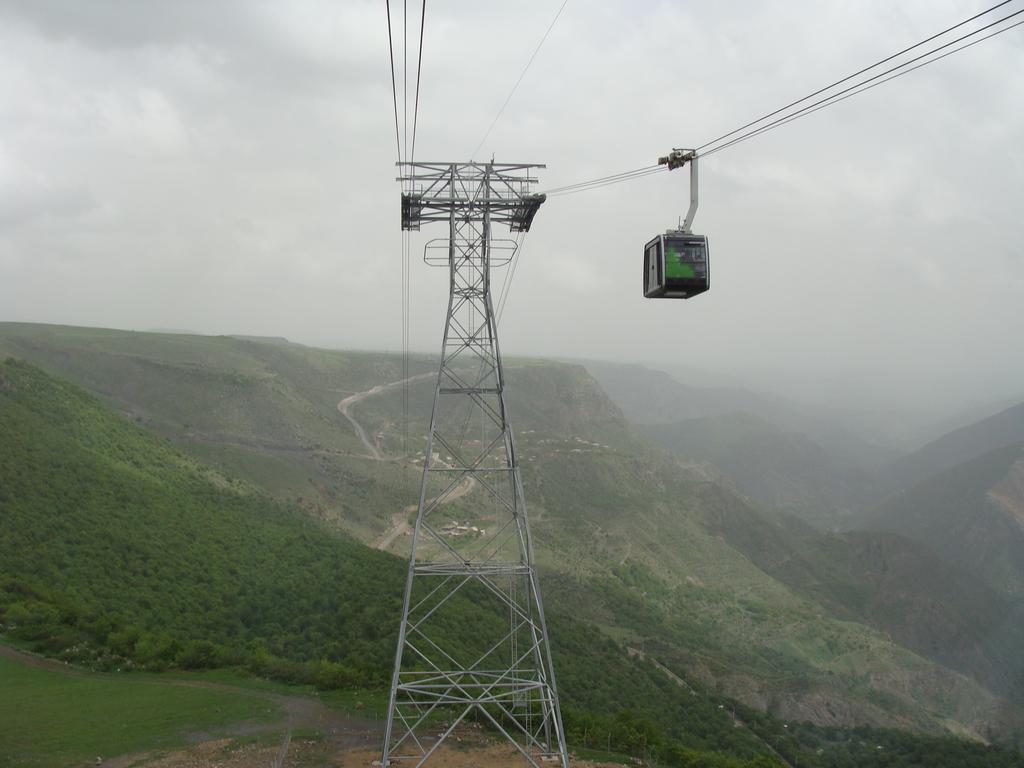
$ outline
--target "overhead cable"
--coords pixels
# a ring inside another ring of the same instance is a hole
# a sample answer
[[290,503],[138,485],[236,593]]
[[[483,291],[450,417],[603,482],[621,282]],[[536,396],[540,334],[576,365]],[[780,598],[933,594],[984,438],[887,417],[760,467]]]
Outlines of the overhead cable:
[[558,19],[567,5],[568,0],[563,1],[540,41],[534,50],[527,63],[483,137],[470,155],[471,159],[475,157],[491,133],[516,91],[544,43],[548,37]]
[[403,128],[404,146],[406,154],[403,159],[408,162],[409,137],[408,130],[408,37],[408,23],[407,4],[408,0],[403,0]]
[[[923,45],[1007,4],[1010,0],[1004,1],[945,30],[834,83],[702,145],[696,149],[703,149],[699,156],[705,157],[831,105],[931,63],[1016,27],[1019,23],[1008,26],[933,58],[928,58],[943,50],[966,40],[1024,13],[1024,9],[1017,11],[930,50],[880,73],[858,81],[844,89],[796,110],[790,111],[792,107],[810,99]],[[580,192],[645,176],[665,169],[665,166],[651,166],[565,186],[545,191],[550,196]],[[761,125],[743,133],[742,131],[781,113],[787,113],[765,125]],[[723,143],[723,139],[734,136],[738,133],[742,134]],[[916,62],[922,62],[911,67]]]
[[550,195],[564,194],[573,191],[583,191],[579,188],[585,187],[602,186],[606,184],[617,183],[621,181],[625,181],[631,178],[649,173],[660,169],[662,167],[656,164],[632,170],[597,178],[591,180],[545,190],[545,194]]
[[810,94],[731,131],[696,148],[698,152],[702,150],[772,117],[848,81],[942,36],[1007,4],[1013,0],[1002,0],[1004,1],[979,13],[900,51],[882,59],[862,69]]
[[[866,85],[905,68],[942,50],[961,42],[1023,13],[1023,8],[998,20],[926,52],[916,57],[855,84],[767,124],[754,129],[735,138],[701,153],[701,157],[707,157],[717,152],[775,128],[842,100],[844,94],[851,96],[869,89]],[[945,57],[939,56],[924,62],[916,67],[905,69],[909,72]],[[1017,25],[1012,25],[974,42],[979,42],[1009,29]],[[948,53],[953,53],[969,46],[965,45]],[[875,84],[894,79],[894,76]]]
[[[779,126],[832,105],[928,65],[946,57],[982,42],[1019,26],[1024,25],[1024,21],[1019,21],[1013,24],[953,49],[934,58],[920,63],[914,66],[895,73],[877,82],[861,86],[852,92],[834,98],[828,102],[786,118],[777,125],[766,126],[758,130],[747,138],[755,136]],[[741,140],[737,139],[704,154],[705,157],[720,149],[724,149]]]
[[422,0],[420,33],[417,66],[413,129],[410,159],[415,161],[415,152],[418,118],[418,111],[420,87],[422,63],[423,43],[425,23],[425,8],[426,0]]
[[397,104],[397,92],[395,74],[392,28],[390,10],[390,0],[385,0],[386,4],[389,41],[389,49],[391,68],[391,79],[393,95],[395,126],[396,145],[398,161],[402,161],[401,145]]
[[[401,278],[401,367],[403,383],[402,400],[403,417],[402,422],[403,455],[408,453],[409,414],[410,328],[410,260],[411,246],[409,232],[402,232],[402,242],[400,256]],[[390,9],[390,0],[385,0],[388,30],[397,158],[399,163],[410,158],[403,158],[403,146],[397,102],[397,87],[395,70],[394,39]],[[408,118],[408,34],[407,0],[403,1],[403,120],[405,135],[405,149],[409,151]],[[423,2],[417,71],[416,102],[414,113],[412,149],[414,153],[418,107],[424,26],[425,0]]]
[[502,287],[499,293],[499,297],[495,314],[495,327],[500,324],[516,270],[525,249],[526,232],[522,231],[517,240],[516,249],[513,255],[513,259],[505,276]]

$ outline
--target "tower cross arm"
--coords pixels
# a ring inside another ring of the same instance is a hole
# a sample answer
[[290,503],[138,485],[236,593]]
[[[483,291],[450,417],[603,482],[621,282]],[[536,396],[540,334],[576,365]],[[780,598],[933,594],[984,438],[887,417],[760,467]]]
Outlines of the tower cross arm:
[[539,182],[533,170],[545,168],[543,164],[521,163],[462,163],[404,162],[398,164],[401,172],[397,178],[404,186],[401,202],[401,225],[403,230],[418,230],[423,222],[447,220],[453,214],[462,217],[481,218],[486,214],[493,221],[507,223],[513,232],[528,232],[540,206],[546,199],[546,195],[532,192],[531,188]]

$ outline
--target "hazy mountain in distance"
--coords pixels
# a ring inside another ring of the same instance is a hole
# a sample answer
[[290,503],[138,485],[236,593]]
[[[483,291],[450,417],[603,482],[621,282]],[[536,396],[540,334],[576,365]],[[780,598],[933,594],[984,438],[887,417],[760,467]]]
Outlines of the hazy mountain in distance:
[[1024,442],[1002,447],[938,473],[887,501],[858,527],[865,529],[891,531],[922,543],[945,561],[977,577],[1002,594],[1024,599]]
[[284,337],[270,336],[265,336],[238,334],[232,334],[230,337],[244,341],[249,341],[267,344],[272,344],[290,346],[303,346]]
[[1013,397],[1005,397],[989,398],[969,404],[952,412],[942,414],[906,433],[901,442],[908,454],[912,453],[950,433],[970,426],[1009,409],[1024,401],[1024,393],[1019,393]]
[[879,491],[887,496],[914,485],[947,469],[979,457],[992,451],[1019,442],[1024,442],[1024,403],[1019,403],[994,415],[948,433],[936,439],[914,452],[895,461],[882,474],[879,485]]
[[632,423],[657,442],[690,461],[712,463],[745,494],[764,506],[781,508],[825,529],[849,524],[850,516],[859,512],[874,482],[874,474],[900,454],[892,448],[874,445],[814,410],[778,397],[741,389],[698,387],[683,384],[664,372],[635,365],[589,362],[585,366]]
[[1018,652],[1024,642],[1024,603],[1001,594],[978,578],[944,561],[923,545],[904,536],[878,531],[823,532],[791,516],[778,516],[771,522],[723,496],[715,507],[716,514],[705,518],[706,527],[748,557],[757,567],[818,604],[838,619],[859,622],[876,628],[917,653],[970,675],[991,689],[1016,700],[1024,700],[1024,660]]
[[892,447],[875,444],[864,439],[816,408],[805,406],[775,395],[761,393],[739,388],[694,386],[680,382],[668,373],[638,365],[588,361],[584,365],[631,422],[642,425],[663,424],[740,412],[750,413],[788,431],[801,433],[830,453],[836,460],[869,470],[881,467],[902,453]]
[[863,501],[869,478],[865,471],[852,469],[834,460],[825,449],[804,435],[775,426],[758,416],[743,411],[670,423],[639,426],[640,431],[678,456],[694,462],[711,462],[744,494],[762,505],[786,510],[819,527],[827,529],[843,525]]

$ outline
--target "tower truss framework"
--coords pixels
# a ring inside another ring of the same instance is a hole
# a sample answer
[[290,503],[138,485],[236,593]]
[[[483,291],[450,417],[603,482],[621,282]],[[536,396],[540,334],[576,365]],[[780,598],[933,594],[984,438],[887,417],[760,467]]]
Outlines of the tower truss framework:
[[568,768],[568,758],[515,441],[509,422],[503,371],[491,294],[491,225],[503,222],[513,231],[528,231],[545,195],[532,193],[536,164],[456,163],[400,163],[402,187],[402,229],[413,230],[425,222],[448,222],[449,300],[420,489],[390,695],[382,763],[425,764],[440,744],[468,719],[487,724],[505,736],[533,767],[551,761]]

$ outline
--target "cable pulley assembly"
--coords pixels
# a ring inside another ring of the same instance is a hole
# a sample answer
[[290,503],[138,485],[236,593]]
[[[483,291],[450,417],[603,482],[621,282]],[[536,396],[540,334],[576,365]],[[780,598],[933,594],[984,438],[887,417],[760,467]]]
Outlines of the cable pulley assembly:
[[690,164],[690,202],[685,218],[678,227],[656,236],[644,246],[644,276],[643,289],[645,298],[674,298],[687,299],[707,291],[710,285],[708,240],[706,236],[693,233],[691,229],[698,205],[698,168],[697,151],[690,149],[674,149],[669,154],[660,158],[658,163],[667,167],[670,171]]

